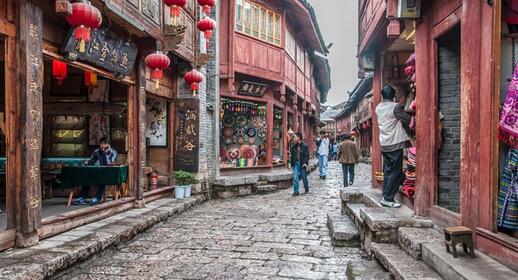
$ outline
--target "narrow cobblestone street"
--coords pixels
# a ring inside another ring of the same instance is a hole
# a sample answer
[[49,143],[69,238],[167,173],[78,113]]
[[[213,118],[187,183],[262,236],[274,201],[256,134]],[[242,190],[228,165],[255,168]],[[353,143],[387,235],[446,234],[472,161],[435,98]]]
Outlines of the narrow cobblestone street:
[[[363,261],[360,248],[335,247],[331,245],[325,216],[329,212],[339,213],[340,209],[338,191],[341,186],[341,171],[337,162],[330,162],[328,179],[324,181],[318,180],[318,170],[312,173],[310,179],[310,194],[293,197],[290,189],[268,195],[224,200],[213,200],[155,227],[117,250],[80,267],[61,279],[259,279],[275,279],[292,278],[315,279],[347,279],[346,272],[347,263],[351,260],[358,263]],[[357,184],[369,184],[369,166],[360,164],[357,169]]]

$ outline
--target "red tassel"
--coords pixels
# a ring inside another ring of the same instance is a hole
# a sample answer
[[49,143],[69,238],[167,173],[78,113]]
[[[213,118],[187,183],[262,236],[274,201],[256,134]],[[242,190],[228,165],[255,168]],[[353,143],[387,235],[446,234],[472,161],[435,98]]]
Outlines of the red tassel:
[[82,25],[77,27],[76,27],[74,31],[74,35],[76,39],[76,40],[81,41],[89,42],[91,38],[90,37],[90,28]]
[[153,71],[152,69],[151,75],[151,79],[154,80],[158,80],[163,78],[163,71],[159,69],[154,69]]
[[171,8],[170,13],[172,17],[178,17],[180,14],[180,7],[176,5],[173,5]]
[[213,34],[212,30],[208,30],[204,32],[204,35],[207,40],[211,38],[212,38],[212,34]]
[[203,12],[207,15],[209,15],[211,11],[211,7],[207,5],[203,6]]

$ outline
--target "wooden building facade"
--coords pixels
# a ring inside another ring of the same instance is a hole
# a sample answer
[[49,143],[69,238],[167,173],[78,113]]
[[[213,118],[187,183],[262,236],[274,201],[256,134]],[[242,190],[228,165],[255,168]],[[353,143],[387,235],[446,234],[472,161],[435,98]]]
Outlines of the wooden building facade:
[[[198,8],[194,0],[190,0],[180,16],[187,29],[182,42],[172,48],[165,29],[169,21],[169,8],[160,0],[124,0],[108,1],[92,0],[91,4],[101,10],[103,23],[99,29],[91,31],[91,41],[87,43],[85,53],[78,52],[78,42],[72,37],[72,29],[63,16],[55,12],[55,1],[0,0],[0,44],[1,142],[0,155],[2,183],[0,187],[0,205],[4,219],[0,224],[0,250],[15,246],[25,247],[37,244],[39,240],[134,207],[145,207],[145,202],[171,194],[172,186],[150,190],[148,177],[150,168],[170,173],[173,169],[174,140],[175,106],[181,94],[191,96],[180,100],[194,100],[192,93],[183,81],[183,73],[190,70],[198,48],[196,23]],[[111,146],[118,151],[117,164],[127,168],[127,178],[121,188],[115,188],[115,199],[93,206],[81,206],[66,207],[67,195],[70,199],[80,194],[76,188],[59,187],[59,174],[65,167],[82,165],[98,145],[99,136],[111,139]],[[155,81],[151,81],[150,70],[145,66],[144,57],[158,49],[170,52],[171,66],[165,70],[159,89],[155,88]],[[65,67],[65,76],[56,77],[55,64]]]
[[330,87],[330,67],[325,56],[327,50],[319,30],[313,9],[307,1],[299,0],[272,1],[246,0],[231,0],[222,2],[221,13],[220,46],[220,85],[222,125],[220,143],[221,170],[228,173],[239,172],[239,169],[260,170],[283,166],[287,163],[289,142],[287,131],[302,132],[312,151],[319,118],[320,102],[324,102]]
[[[511,39],[516,37],[507,30],[502,14],[509,11],[506,0],[487,1],[455,0],[416,1],[421,3],[420,15],[413,19],[402,19],[397,10],[398,0],[359,0],[359,44],[358,53],[361,72],[373,70],[374,108],[381,100],[381,88],[388,83],[394,83],[398,67],[407,67],[409,62],[415,64],[415,81],[416,121],[415,142],[417,149],[416,193],[412,204],[416,215],[429,217],[440,226],[464,225],[473,229],[476,248],[516,270],[518,262],[518,245],[516,232],[503,231],[497,224],[499,181],[504,166],[506,145],[498,141],[499,109],[503,102],[512,72]],[[373,172],[381,171],[382,164],[376,115],[373,114]],[[379,186],[377,182],[373,180],[373,186]]]

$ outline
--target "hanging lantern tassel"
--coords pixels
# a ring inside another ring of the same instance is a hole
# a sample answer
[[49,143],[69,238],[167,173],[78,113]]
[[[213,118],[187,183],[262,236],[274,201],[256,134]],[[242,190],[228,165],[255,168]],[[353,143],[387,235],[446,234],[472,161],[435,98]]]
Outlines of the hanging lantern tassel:
[[86,50],[86,43],[90,42],[91,37],[90,33],[91,29],[96,29],[100,27],[102,22],[102,16],[99,10],[88,2],[77,2],[72,4],[72,14],[65,17],[69,24],[75,27],[74,32],[74,38],[78,41],[79,47],[78,51],[83,54]]
[[160,87],[160,81],[163,77],[163,71],[159,69],[153,69],[151,73],[151,79],[155,81],[155,89],[157,89],[157,91]]
[[198,71],[194,69],[193,70],[185,74],[184,79],[186,82],[187,83],[191,85],[191,89],[193,93],[193,95],[194,97],[196,93],[199,89],[199,83],[201,83],[202,82],[204,78],[202,74]]
[[182,7],[183,7],[187,4],[187,0],[165,0],[163,1],[165,5],[169,6],[170,10],[171,23],[173,26],[177,26],[177,20],[180,15],[180,11]]
[[91,38],[90,35],[90,28],[83,25],[76,27],[74,31],[74,35],[76,39],[79,43],[79,51],[80,53],[84,53],[86,49],[86,42],[89,42]]

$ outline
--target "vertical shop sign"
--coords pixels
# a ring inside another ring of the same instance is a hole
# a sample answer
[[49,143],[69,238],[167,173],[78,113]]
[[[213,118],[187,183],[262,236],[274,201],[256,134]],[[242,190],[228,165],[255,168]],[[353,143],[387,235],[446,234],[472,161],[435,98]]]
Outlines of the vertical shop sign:
[[21,218],[22,232],[27,233],[33,232],[39,228],[41,208],[41,183],[40,171],[42,130],[43,126],[42,119],[42,98],[43,76],[43,64],[42,47],[43,25],[42,13],[40,9],[30,2],[26,1],[21,1],[20,6],[20,53],[21,63],[20,68],[21,74],[24,78],[20,79],[21,89],[20,103],[21,107],[22,160],[22,164],[21,168],[22,174],[22,197]]
[[195,99],[177,99],[175,111],[176,112],[175,121],[175,145],[174,170],[182,170],[190,172],[198,172],[199,144],[199,113],[198,101]]

